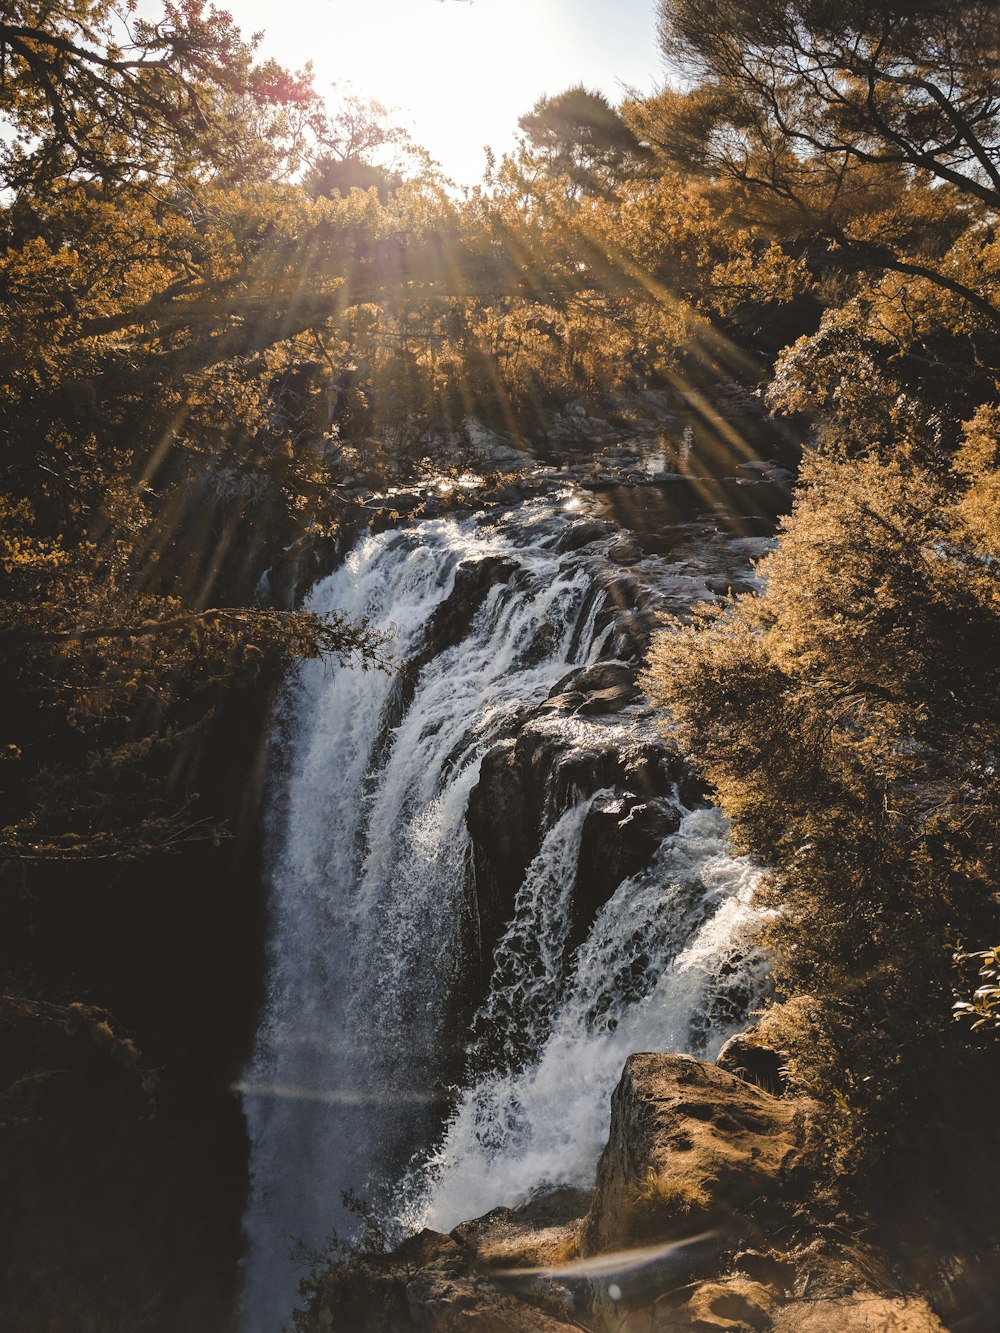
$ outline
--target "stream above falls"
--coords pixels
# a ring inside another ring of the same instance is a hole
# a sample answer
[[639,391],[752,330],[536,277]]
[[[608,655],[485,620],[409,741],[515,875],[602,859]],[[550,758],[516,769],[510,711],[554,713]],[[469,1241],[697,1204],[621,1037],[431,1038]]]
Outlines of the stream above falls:
[[356,1220],[341,1204],[342,1191],[352,1191],[395,1225],[441,1229],[552,1184],[589,1185],[607,1130],[608,1100],[628,1053],[641,1048],[713,1054],[766,992],[767,972],[753,945],[762,919],[751,898],[759,870],[728,847],[724,819],[707,802],[682,757],[663,739],[635,678],[658,617],[752,582],[751,561],[768,549],[771,519],[756,501],[742,513],[687,477],[655,486],[584,486],[552,469],[519,504],[424,520],[362,537],[342,565],[313,588],[305,604],[319,611],[336,608],[393,631],[400,670],[390,675],[307,661],[289,683],[274,725],[269,833],[270,934],[267,1000],[254,1054],[240,1088],[253,1147],[243,1321],[246,1333],[276,1329],[295,1303],[292,1240],[319,1247],[332,1229],[348,1233]]

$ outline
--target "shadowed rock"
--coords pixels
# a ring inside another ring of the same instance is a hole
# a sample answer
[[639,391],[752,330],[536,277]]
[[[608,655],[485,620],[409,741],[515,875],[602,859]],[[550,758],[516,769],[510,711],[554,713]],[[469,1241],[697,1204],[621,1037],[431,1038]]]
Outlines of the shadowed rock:
[[613,795],[595,798],[584,823],[576,876],[573,889],[574,917],[568,945],[573,949],[585,939],[599,911],[623,881],[634,875],[650,862],[663,841],[678,829],[681,817],[679,808],[673,803],[661,800],[646,802],[628,794],[624,796]]
[[767,1044],[752,1028],[730,1038],[720,1050],[716,1060],[716,1065],[746,1082],[757,1086],[774,1096],[783,1096],[786,1087],[785,1056]]
[[303,1326],[316,1333],[442,1333],[552,1333],[581,1326],[568,1315],[556,1293],[541,1289],[527,1300],[491,1280],[473,1248],[458,1238],[425,1229],[405,1242],[389,1255],[363,1255],[332,1267],[316,1282]]

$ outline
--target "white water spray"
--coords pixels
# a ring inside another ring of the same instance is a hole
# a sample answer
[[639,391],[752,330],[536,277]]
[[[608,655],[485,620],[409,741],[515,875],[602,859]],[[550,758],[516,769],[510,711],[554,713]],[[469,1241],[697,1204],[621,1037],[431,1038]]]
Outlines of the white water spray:
[[512,1020],[538,1029],[537,1055],[527,1068],[486,1075],[464,1094],[434,1155],[409,1176],[407,1222],[445,1231],[496,1206],[514,1206],[545,1185],[592,1186],[595,1163],[607,1138],[610,1097],[628,1055],[637,1050],[700,1050],[711,1059],[726,1038],[742,1024],[746,1004],[761,998],[766,980],[763,962],[752,948],[762,918],[750,901],[760,872],[747,860],[733,857],[725,838],[725,822],[717,810],[700,810],[689,813],[646,871],[622,883],[600,913],[566,983],[551,1030],[546,1013],[526,1004]]
[[592,576],[582,559],[552,554],[553,528],[537,532],[529,521],[510,532],[481,522],[441,520],[363,540],[341,569],[317,586],[307,604],[315,610],[336,608],[396,632],[396,653],[403,660],[424,649],[429,623],[452,593],[460,565],[500,556],[509,563],[508,580],[491,586],[462,641],[432,656],[418,672],[401,718],[396,697],[405,679],[308,662],[296,674],[281,716],[273,850],[271,944],[267,1006],[243,1094],[252,1144],[252,1197],[245,1221],[247,1240],[244,1328],[272,1330],[295,1296],[288,1251],[295,1238],[316,1245],[344,1218],[338,1207],[341,1190],[375,1191],[434,1135],[456,1058],[445,1042],[468,912],[466,804],[485,751],[571,667],[589,663],[600,650]]

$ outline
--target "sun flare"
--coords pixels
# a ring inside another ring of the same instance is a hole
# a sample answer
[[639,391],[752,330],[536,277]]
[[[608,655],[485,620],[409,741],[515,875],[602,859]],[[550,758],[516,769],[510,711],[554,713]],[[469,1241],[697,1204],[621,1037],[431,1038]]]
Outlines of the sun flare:
[[636,64],[635,53],[647,44],[635,35],[652,27],[651,6],[632,0],[620,6],[582,6],[574,0],[331,0],[291,0],[279,7],[271,0],[230,0],[228,7],[245,32],[262,31],[262,51],[296,67],[311,60],[320,92],[328,92],[331,82],[392,107],[449,176],[464,184],[480,179],[485,162],[484,144],[505,152],[512,145],[518,117],[530,109],[541,94],[553,94],[574,83],[602,84],[615,97],[620,84],[649,83],[654,70]]

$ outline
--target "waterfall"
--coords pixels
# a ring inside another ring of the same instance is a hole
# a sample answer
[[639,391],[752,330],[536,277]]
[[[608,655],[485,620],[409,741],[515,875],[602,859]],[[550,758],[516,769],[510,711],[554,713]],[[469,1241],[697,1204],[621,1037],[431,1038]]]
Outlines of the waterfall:
[[[733,857],[725,841],[724,821],[716,809],[689,812],[647,871],[623,882],[597,918],[560,999],[555,1022],[528,1004],[511,1016],[537,1035],[536,1056],[526,1067],[490,1072],[464,1093],[448,1124],[443,1140],[428,1161],[411,1171],[405,1184],[407,1223],[445,1231],[498,1205],[516,1205],[547,1184],[592,1185],[594,1166],[607,1137],[610,1096],[629,1053],[645,1050],[691,1051],[713,1057],[725,1039],[745,1023],[746,1009],[764,994],[765,966],[751,946],[762,917],[751,901],[759,872],[747,859]],[[497,1004],[492,993],[484,1008]]]
[[[252,1146],[252,1196],[248,1207],[244,1329],[274,1330],[294,1302],[295,1277],[287,1255],[294,1238],[315,1245],[350,1221],[339,1205],[341,1190],[354,1189],[410,1225],[448,1226],[498,1204],[515,1202],[545,1181],[588,1182],[607,1131],[608,1097],[628,1052],[641,1048],[713,1050],[740,1019],[763,983],[751,940],[759,918],[750,902],[756,871],[728,850],[722,818],[715,810],[691,810],[645,868],[619,885],[577,948],[572,942],[572,891],[587,813],[606,792],[575,792],[553,810],[498,945],[471,1029],[465,995],[478,936],[467,807],[487,751],[516,731],[568,671],[594,663],[610,649],[616,613],[601,588],[607,553],[598,543],[561,553],[567,522],[549,497],[508,516],[436,520],[362,539],[342,567],[314,588],[307,606],[348,612],[392,633],[403,669],[394,676],[305,662],[289,684],[275,727],[272,813],[269,832],[271,904],[268,993],[255,1053],[241,1088]],[[547,721],[581,747],[641,725],[624,716],[605,725],[558,715]]]
[[288,1251],[295,1238],[316,1245],[343,1216],[337,1206],[341,1189],[371,1192],[373,1176],[386,1180],[434,1132],[455,1062],[445,1037],[468,926],[466,803],[484,753],[528,705],[541,701],[570,666],[587,664],[600,650],[596,600],[585,561],[552,553],[554,530],[534,531],[529,521],[510,532],[480,520],[440,521],[364,539],[339,570],[315,588],[307,605],[315,610],[337,607],[394,633],[397,657],[410,659],[424,647],[429,624],[453,591],[461,566],[501,557],[510,563],[509,579],[490,587],[465,637],[424,662],[400,718],[398,679],[308,661],[298,671],[280,714],[272,850],[269,982],[265,1016],[242,1092],[252,1144],[252,1199],[247,1215],[246,1327],[270,1330],[291,1305]]

